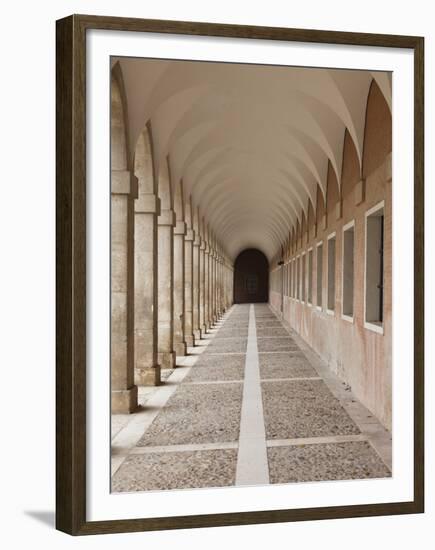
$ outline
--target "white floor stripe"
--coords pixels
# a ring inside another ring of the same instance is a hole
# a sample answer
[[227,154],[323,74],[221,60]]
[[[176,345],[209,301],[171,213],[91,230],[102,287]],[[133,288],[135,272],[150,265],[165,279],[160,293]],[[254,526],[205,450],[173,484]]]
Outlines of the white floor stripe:
[[236,475],[236,485],[246,485],[269,484],[269,477],[263,409],[258,356],[254,306],[251,304],[249,312],[249,321],[248,338],[241,415],[239,446]]
[[308,377],[290,377],[282,378],[284,377],[278,378],[262,378],[261,381],[262,383],[275,382],[286,382],[301,381],[305,381],[322,380],[322,378],[317,376],[310,376]]
[[133,448],[130,454],[145,454],[159,452],[175,452],[198,451],[218,450],[233,449],[238,449],[238,441],[234,442],[219,442],[215,443],[193,444],[167,445],[163,446],[159,446],[137,447]]
[[[237,383],[238,384],[243,383],[243,380],[237,380],[229,379],[227,380],[218,380],[200,381],[196,381],[184,382],[183,384],[184,386],[191,385],[206,385],[227,384]],[[206,368],[208,367],[203,367]]]
[[358,434],[354,435],[347,435],[325,436],[318,437],[300,438],[285,439],[269,440],[267,442],[267,447],[290,446],[295,446],[315,444],[320,444],[341,443],[348,442],[367,441],[368,439],[365,434]]

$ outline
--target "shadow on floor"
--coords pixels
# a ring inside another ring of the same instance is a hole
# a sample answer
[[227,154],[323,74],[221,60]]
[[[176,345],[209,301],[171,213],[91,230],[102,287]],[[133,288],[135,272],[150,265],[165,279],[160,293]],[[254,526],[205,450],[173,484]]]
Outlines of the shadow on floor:
[[27,510],[23,513],[41,523],[53,528],[55,527],[55,511],[47,511]]

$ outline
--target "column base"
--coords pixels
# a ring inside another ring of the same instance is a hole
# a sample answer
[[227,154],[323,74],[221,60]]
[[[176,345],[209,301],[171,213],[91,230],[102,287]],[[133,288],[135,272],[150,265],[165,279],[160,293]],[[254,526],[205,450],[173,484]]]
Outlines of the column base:
[[111,414],[123,414],[130,413],[134,412],[137,408],[138,404],[138,389],[136,385],[126,390],[111,390]]
[[195,339],[196,340],[200,340],[201,338],[201,333],[200,329],[194,329],[193,334],[193,335]]
[[193,347],[195,344],[195,338],[193,334],[189,335],[185,335],[186,346],[191,347]]
[[174,349],[176,356],[186,356],[187,354],[187,346],[186,342],[178,342],[174,344]]
[[138,386],[157,386],[161,384],[161,369],[160,365],[157,365],[149,367],[135,367],[135,384]]
[[159,365],[160,365],[161,369],[171,369],[175,368],[176,364],[176,355],[174,351],[170,352],[158,352],[158,357],[157,357]]

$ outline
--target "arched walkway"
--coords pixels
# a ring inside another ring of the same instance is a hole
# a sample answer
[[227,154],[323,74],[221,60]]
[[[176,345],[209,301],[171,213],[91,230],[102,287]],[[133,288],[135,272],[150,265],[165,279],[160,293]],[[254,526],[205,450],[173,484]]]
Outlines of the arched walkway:
[[392,380],[391,348],[392,268],[391,74],[360,71],[122,58],[113,60],[111,92],[111,305],[112,470],[114,491],[257,484],[391,476]]

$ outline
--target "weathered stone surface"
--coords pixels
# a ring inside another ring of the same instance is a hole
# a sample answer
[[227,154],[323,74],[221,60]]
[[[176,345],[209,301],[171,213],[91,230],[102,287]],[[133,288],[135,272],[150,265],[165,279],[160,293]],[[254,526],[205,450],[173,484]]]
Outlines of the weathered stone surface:
[[282,338],[279,337],[277,338],[270,337],[266,338],[257,337],[258,352],[278,351],[285,351],[300,350],[296,344],[289,336]]
[[248,324],[245,326],[240,326],[242,327],[236,325],[228,328],[226,326],[218,331],[215,336],[215,339],[226,338],[230,337],[247,338],[248,334]]
[[337,400],[331,393],[322,380],[296,380],[292,381],[262,382],[262,388],[266,433],[267,439],[283,439],[313,437],[337,435],[357,434],[361,432]]
[[357,479],[390,477],[391,473],[368,442],[347,442],[343,443],[313,444],[296,446],[268,447],[268,454],[270,478],[270,483],[281,483]]
[[279,378],[312,377],[319,376],[313,368],[303,354],[298,352],[289,352],[287,353],[277,353],[269,354],[265,353],[259,354],[260,374],[262,379]]
[[183,382],[204,381],[235,380],[243,380],[246,356],[241,354],[237,355],[226,354],[225,356],[220,354],[214,355],[204,354],[191,370]]
[[277,326],[275,327],[264,327],[266,328],[261,327],[257,328],[256,333],[257,333],[257,337],[284,337],[288,338],[289,336],[288,332],[283,328]]
[[206,353],[232,353],[236,352],[241,353],[245,353],[247,345],[247,338],[222,338],[220,339],[214,339],[209,345]]
[[151,425],[137,445],[140,446],[171,445],[193,443],[206,443],[234,441],[238,439],[239,432],[242,389],[242,383],[225,383],[221,384],[199,385],[181,385]]
[[140,455],[130,455],[112,478],[112,492],[128,492],[137,491],[211,487],[220,487],[234,485],[237,459],[237,450],[229,449],[218,450],[171,452],[153,452]]

